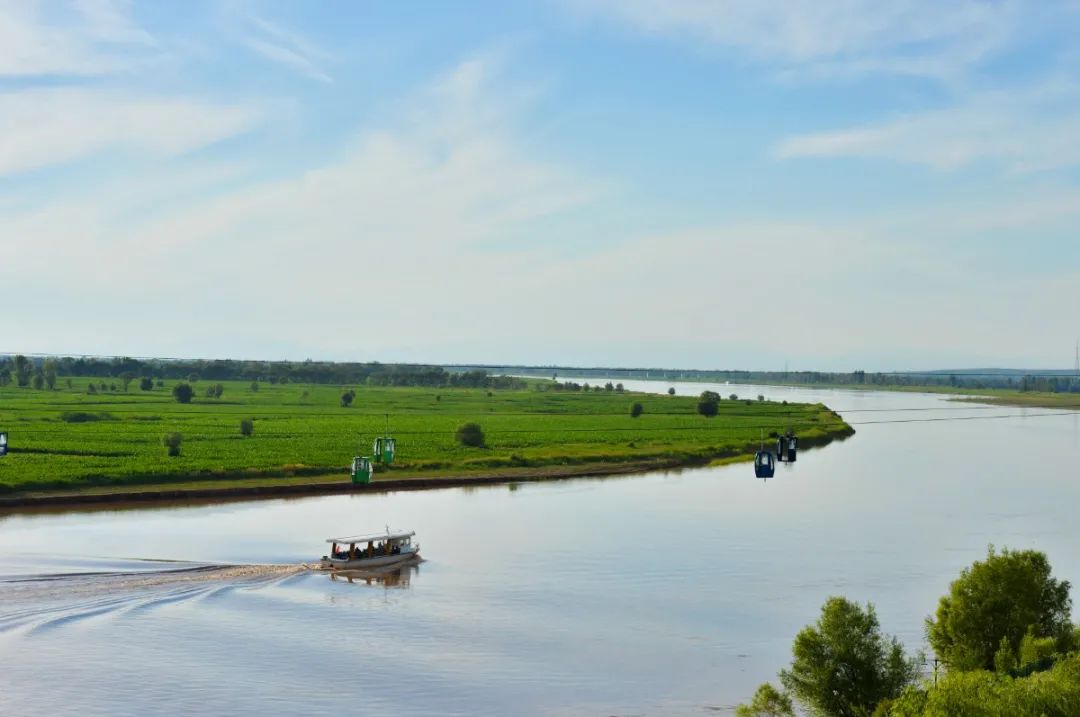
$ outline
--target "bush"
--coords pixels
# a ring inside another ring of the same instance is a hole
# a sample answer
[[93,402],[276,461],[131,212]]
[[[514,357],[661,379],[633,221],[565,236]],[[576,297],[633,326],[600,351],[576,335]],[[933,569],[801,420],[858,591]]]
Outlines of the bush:
[[173,387],[172,394],[176,401],[183,404],[187,404],[190,403],[194,394],[194,390],[190,384],[181,382]]
[[735,712],[735,717],[795,717],[792,701],[788,695],[779,691],[769,683],[763,683],[757,690],[750,704],[739,705]]
[[716,400],[701,398],[697,404],[697,411],[699,414],[708,418],[715,417],[718,413],[719,404]]
[[258,392],[259,388],[259,384],[258,381],[252,381],[250,385],[250,390],[253,392]]
[[340,405],[346,408],[351,406],[355,398],[355,391],[350,389],[350,390],[343,392],[340,398]]
[[644,409],[640,402],[634,402],[631,407],[630,411],[630,415],[632,418],[636,418],[642,415]]
[[729,400],[734,401],[738,400],[738,395],[734,393],[730,394],[729,395]]
[[148,391],[153,390],[154,384],[152,378],[144,377],[140,379],[140,389],[144,391]]
[[485,437],[481,427],[478,423],[473,422],[469,422],[460,425],[457,429],[455,435],[457,441],[462,445],[468,447],[483,447],[485,444]]
[[253,421],[250,419],[242,419],[240,422],[240,432],[242,436],[253,436]]
[[765,397],[763,394],[759,394],[756,399],[760,402],[764,402],[765,401]]
[[60,414],[60,419],[65,422],[72,423],[81,423],[99,421],[105,421],[114,420],[113,415],[106,413],[92,413],[76,411],[67,411]]
[[167,448],[168,455],[174,457],[180,455],[181,451],[182,435],[178,432],[172,432],[164,435],[162,441],[163,445]]
[[87,389],[87,393],[92,395],[97,394],[97,390],[96,386],[92,383],[89,383]]
[[669,396],[674,396],[676,392],[674,387],[669,387],[668,391],[667,392]]

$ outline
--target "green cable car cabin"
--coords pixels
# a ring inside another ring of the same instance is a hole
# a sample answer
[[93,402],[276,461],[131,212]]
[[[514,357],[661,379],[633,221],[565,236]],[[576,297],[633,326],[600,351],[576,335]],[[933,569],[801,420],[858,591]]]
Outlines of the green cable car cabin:
[[390,437],[380,437],[375,439],[373,446],[373,458],[376,462],[388,465],[392,465],[396,451],[396,442],[394,438]]
[[353,458],[350,471],[352,483],[357,484],[367,484],[371,482],[372,468],[371,460],[369,457],[357,456]]

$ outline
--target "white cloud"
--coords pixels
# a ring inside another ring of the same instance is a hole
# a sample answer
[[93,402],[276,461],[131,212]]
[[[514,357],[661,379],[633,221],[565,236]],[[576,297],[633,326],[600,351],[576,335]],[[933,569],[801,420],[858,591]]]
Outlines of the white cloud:
[[1007,40],[1016,28],[1022,10],[1029,17],[1038,14],[1014,1],[957,0],[945,3],[934,0],[901,0],[883,3],[876,0],[758,0],[750,3],[742,0],[563,0],[581,12],[619,21],[646,33],[687,37],[716,46],[732,48],[763,62],[829,74],[877,71],[945,76],[980,60]]
[[0,76],[38,76],[57,75],[88,76],[114,73],[130,67],[134,57],[155,45],[153,38],[131,21],[126,12],[127,4],[105,0],[72,0],[46,5],[36,0],[0,0]]
[[241,105],[219,105],[184,98],[150,97],[122,92],[64,88],[27,90],[0,95],[0,176],[73,161],[109,149],[132,150],[160,157],[178,155],[248,130],[258,119],[258,111]]
[[1057,86],[1006,92],[986,92],[962,97],[954,106],[907,115],[880,123],[835,131],[805,134],[786,138],[773,151],[781,159],[813,157],[862,157],[925,165],[941,171],[953,170],[984,160],[997,162],[1016,172],[1042,171],[1080,164],[1080,91],[1070,87]]
[[281,64],[310,78],[325,83],[332,83],[332,78],[321,69],[320,65],[329,59],[328,55],[308,40],[300,35],[252,14],[248,19],[250,28],[243,42],[250,49],[269,60]]

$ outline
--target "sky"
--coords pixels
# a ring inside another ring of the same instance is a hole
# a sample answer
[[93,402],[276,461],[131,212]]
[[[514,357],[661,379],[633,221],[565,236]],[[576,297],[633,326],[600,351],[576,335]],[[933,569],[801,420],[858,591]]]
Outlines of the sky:
[[1080,0],[934,0],[529,0],[484,2],[0,0],[0,353],[407,362],[873,371],[967,367],[1071,368],[1080,320]]

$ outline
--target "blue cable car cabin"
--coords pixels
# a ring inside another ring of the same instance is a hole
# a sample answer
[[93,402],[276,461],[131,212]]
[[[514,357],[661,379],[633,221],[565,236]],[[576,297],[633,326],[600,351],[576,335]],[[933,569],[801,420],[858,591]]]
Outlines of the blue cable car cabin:
[[769,451],[761,450],[756,453],[754,462],[755,474],[757,478],[770,478],[774,476],[775,470],[775,459],[773,454]]

